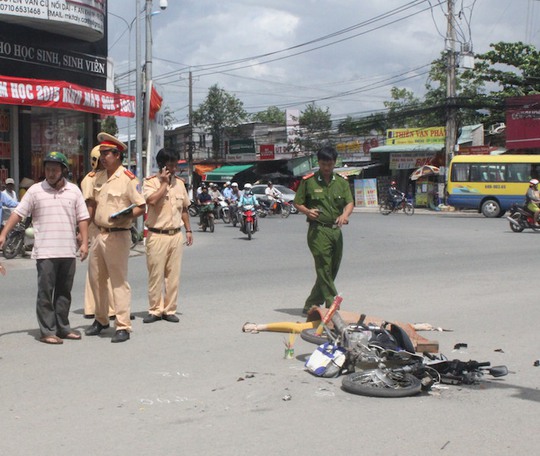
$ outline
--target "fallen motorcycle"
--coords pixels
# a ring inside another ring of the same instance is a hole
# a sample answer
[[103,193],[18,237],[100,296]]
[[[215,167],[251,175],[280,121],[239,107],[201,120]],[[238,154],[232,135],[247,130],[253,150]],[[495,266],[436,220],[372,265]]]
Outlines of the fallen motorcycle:
[[535,231],[540,230],[540,225],[536,225],[534,220],[534,216],[532,212],[525,206],[521,206],[517,204],[513,204],[509,211],[509,215],[506,217],[509,221],[511,230],[515,232],[521,232],[527,229],[531,229]]
[[3,254],[6,259],[11,259],[19,255],[24,256],[26,252],[32,250],[34,241],[34,235],[31,216],[17,223],[8,235],[3,246]]

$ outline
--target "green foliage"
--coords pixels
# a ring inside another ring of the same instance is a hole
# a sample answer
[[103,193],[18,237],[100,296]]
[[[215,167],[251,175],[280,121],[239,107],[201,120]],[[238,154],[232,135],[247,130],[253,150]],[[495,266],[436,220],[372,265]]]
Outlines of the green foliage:
[[305,150],[317,150],[325,142],[327,142],[329,137],[332,126],[331,115],[328,107],[324,110],[316,106],[315,102],[307,105],[305,110],[301,112],[299,122],[301,129],[301,136],[297,140],[297,146]]
[[164,124],[164,128],[167,130],[170,129],[177,120],[174,116],[169,106],[165,106],[163,109]]
[[100,131],[108,133],[114,136],[117,136],[119,130],[118,127],[115,116],[108,116],[101,120]]
[[215,156],[219,155],[221,141],[224,130],[228,128],[234,128],[249,117],[243,107],[243,103],[238,98],[222,89],[216,84],[209,88],[208,94],[205,100],[193,113],[193,124],[205,128],[212,134],[212,148]]
[[254,121],[263,123],[280,124],[284,125],[286,122],[286,112],[281,110],[275,106],[270,106],[265,110],[252,115],[251,118]]

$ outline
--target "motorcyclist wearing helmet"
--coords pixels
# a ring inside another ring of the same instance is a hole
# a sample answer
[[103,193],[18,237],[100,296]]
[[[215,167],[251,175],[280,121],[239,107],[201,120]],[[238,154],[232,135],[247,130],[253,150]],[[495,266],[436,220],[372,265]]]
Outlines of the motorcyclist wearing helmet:
[[202,184],[200,188],[202,193],[198,194],[197,201],[200,207],[200,217],[199,226],[202,226],[207,212],[213,210],[213,206],[212,197],[209,192],[206,184]]
[[[32,256],[36,261],[38,284],[36,311],[41,334],[40,341],[49,344],[62,344],[64,339],[78,340],[82,335],[70,327],[69,318],[72,287],[75,273],[77,249],[82,262],[88,255],[88,223],[89,215],[83,195],[77,186],[66,179],[69,169],[68,161],[65,155],[59,152],[49,152],[44,159],[44,168],[45,180],[30,187],[8,220],[5,228],[0,235],[0,249],[5,242],[8,234],[23,218],[31,216],[35,234]],[[82,243],[78,247],[76,229],[78,225]]]
[[224,184],[222,192],[223,196],[228,203],[231,202],[229,201],[233,190],[232,191],[231,183],[232,182],[228,181]]
[[271,208],[275,208],[275,203],[276,205],[277,200],[283,197],[282,193],[276,188],[273,185],[272,181],[268,181],[267,186],[265,190],[265,195],[267,196],[270,209]]
[[529,188],[526,194],[526,206],[534,215],[534,220],[537,225],[539,224],[540,212],[540,193],[538,189],[539,180],[535,179],[531,179],[529,182]]
[[389,200],[392,204],[392,209],[395,209],[400,202],[405,198],[405,194],[397,189],[397,186],[396,181],[393,180],[390,185],[388,192]]
[[[255,208],[259,206],[257,199],[252,192],[252,186],[249,182],[244,185],[243,193],[238,202],[238,210],[242,210],[244,205],[245,206],[251,205]],[[258,224],[256,219],[254,227],[256,232],[258,229]],[[243,218],[241,218],[241,225],[243,225]],[[244,228],[241,226],[241,230]]]

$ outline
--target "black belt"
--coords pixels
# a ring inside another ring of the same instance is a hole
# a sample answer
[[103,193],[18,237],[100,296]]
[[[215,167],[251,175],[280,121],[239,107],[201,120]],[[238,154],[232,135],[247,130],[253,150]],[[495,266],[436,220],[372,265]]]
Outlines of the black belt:
[[338,228],[340,227],[336,224],[330,224],[313,221],[315,222],[310,222],[310,225],[318,227],[319,226],[327,228],[333,228],[333,229]]
[[173,235],[176,234],[181,231],[181,228],[165,229],[159,229],[147,227],[150,232],[161,234]]
[[101,232],[105,232],[109,233],[112,232],[129,231],[129,228],[117,228],[115,227],[111,228],[107,228],[98,226],[98,227]]

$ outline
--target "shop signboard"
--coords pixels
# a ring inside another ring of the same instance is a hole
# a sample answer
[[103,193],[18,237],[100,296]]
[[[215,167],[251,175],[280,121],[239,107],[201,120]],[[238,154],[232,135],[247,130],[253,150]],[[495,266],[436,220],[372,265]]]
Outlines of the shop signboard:
[[229,161],[252,161],[256,160],[255,145],[253,139],[243,139],[239,140],[229,140],[228,145],[227,157]]
[[0,160],[10,160],[11,158],[10,128],[10,111],[6,109],[0,109]]
[[260,161],[261,160],[273,160],[275,157],[275,149],[273,144],[263,144],[259,146],[260,153],[259,156]]
[[91,41],[95,41],[102,38],[104,34],[105,22],[106,0],[52,0],[48,1],[40,0],[0,0],[0,13],[3,17],[3,21],[14,23],[28,27],[35,28],[57,34]]
[[389,164],[389,168],[393,170],[410,169],[415,169],[429,163],[435,154],[432,152],[428,152],[424,153],[417,153],[413,154],[407,153],[392,153],[390,159]]
[[422,144],[444,144],[446,136],[446,128],[441,126],[442,127],[412,128],[388,129],[386,136],[386,145]]
[[354,180],[354,189],[355,205],[359,207],[375,207],[378,205],[377,196],[377,181],[374,177],[370,179],[358,179]]
[[540,95],[531,95],[522,97],[511,97],[506,100],[506,147],[510,149],[519,149],[536,148],[540,147]]

